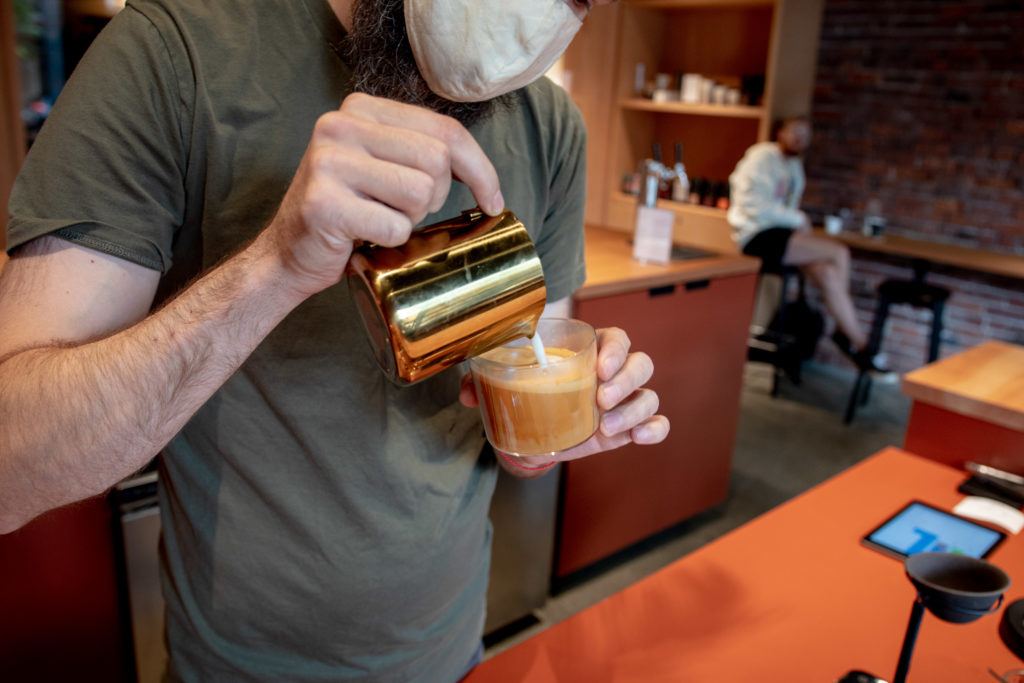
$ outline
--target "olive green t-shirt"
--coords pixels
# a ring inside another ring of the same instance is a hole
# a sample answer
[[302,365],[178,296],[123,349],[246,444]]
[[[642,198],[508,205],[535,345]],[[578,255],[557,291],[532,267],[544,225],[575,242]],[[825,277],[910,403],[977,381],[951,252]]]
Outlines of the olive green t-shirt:
[[[462,674],[479,644],[484,617],[490,538],[487,512],[496,477],[494,460],[480,456],[483,439],[478,413],[458,404],[459,369],[407,388],[392,386],[376,365],[344,283],[311,297],[289,314],[169,444],[161,457],[162,552],[172,679],[192,681],[325,681],[332,680],[453,681]],[[25,162],[11,197],[8,248],[49,233],[163,272],[161,297],[240,248],[270,221],[307,145],[315,120],[348,95],[350,73],[337,51],[344,31],[324,0],[131,0],[97,39],[74,73]],[[517,93],[516,105],[473,127],[472,132],[497,168],[507,205],[527,225],[541,256],[550,300],[566,297],[583,283],[582,235],[585,131],[580,115],[563,91],[543,79]],[[424,222],[449,218],[476,204],[465,187],[456,182],[444,208]]]

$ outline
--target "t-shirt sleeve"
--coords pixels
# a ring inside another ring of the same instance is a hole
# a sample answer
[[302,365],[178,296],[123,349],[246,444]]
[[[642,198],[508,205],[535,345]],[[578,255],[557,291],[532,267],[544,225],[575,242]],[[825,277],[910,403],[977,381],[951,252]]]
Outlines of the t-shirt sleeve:
[[184,219],[188,129],[187,68],[180,42],[157,30],[152,21],[129,5],[100,33],[71,76],[32,147],[14,184],[9,205],[8,250],[49,233],[164,273],[170,268],[173,238]]
[[556,301],[570,296],[583,285],[586,277],[584,254],[584,215],[586,195],[586,127],[579,110],[565,92],[551,83],[553,99],[553,113],[551,118],[549,167],[551,171],[544,227],[536,245],[544,270],[548,301]]

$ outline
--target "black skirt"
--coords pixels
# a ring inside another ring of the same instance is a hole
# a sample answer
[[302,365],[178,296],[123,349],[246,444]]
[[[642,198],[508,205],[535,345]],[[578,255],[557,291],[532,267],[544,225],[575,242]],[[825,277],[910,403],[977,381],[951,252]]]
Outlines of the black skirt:
[[762,260],[761,272],[781,273],[788,242],[794,231],[791,227],[773,227],[761,231],[752,237],[742,250],[744,254],[757,257]]

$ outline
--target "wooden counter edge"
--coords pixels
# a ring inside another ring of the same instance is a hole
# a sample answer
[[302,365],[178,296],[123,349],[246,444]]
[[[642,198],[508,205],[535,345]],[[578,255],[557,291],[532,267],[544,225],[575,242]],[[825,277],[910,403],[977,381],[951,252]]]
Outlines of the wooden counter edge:
[[723,277],[751,274],[757,274],[760,268],[760,259],[738,254],[713,254],[707,258],[673,261],[666,265],[636,262],[632,258],[632,252],[628,242],[631,234],[612,229],[589,225],[586,229],[587,240],[586,244],[587,278],[583,286],[575,293],[574,299],[581,300],[624,293],[639,290]]
[[903,393],[910,396],[913,400],[928,404],[934,407],[1019,432],[1024,432],[1024,414],[1001,405],[969,397],[952,395],[939,388],[926,385],[913,385],[913,388],[908,390],[908,384],[904,381]]
[[901,392],[910,398],[939,408],[998,425],[1012,430],[1024,432],[1024,412],[1011,406],[981,397],[968,395],[943,386],[932,377],[937,374],[942,374],[943,367],[954,363],[960,366],[979,356],[1010,350],[1016,351],[1019,347],[1013,344],[996,340],[989,340],[957,354],[917,369],[904,375],[901,382]]
[[879,237],[872,237],[849,231],[844,231],[837,234],[830,234],[817,226],[813,232],[819,236],[833,239],[854,249],[904,258],[910,260],[919,259],[950,267],[1015,279],[1024,279],[1024,256],[1012,253],[927,240],[896,234],[884,234]]

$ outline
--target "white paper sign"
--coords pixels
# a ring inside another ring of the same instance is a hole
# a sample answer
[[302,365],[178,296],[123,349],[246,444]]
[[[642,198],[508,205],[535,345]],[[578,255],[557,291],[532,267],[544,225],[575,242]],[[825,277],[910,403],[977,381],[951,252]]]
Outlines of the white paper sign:
[[633,258],[639,261],[666,264],[670,261],[671,254],[673,233],[674,213],[670,210],[644,206],[638,206],[633,245]]

